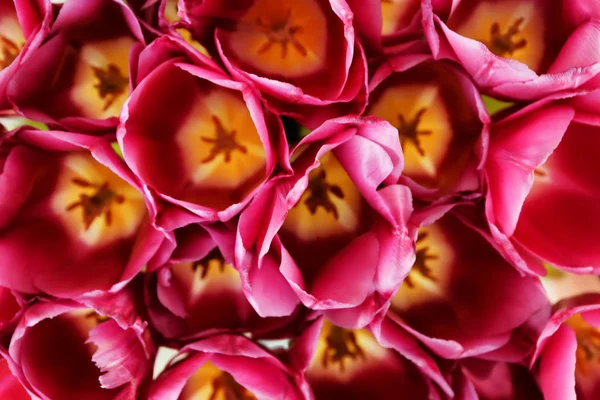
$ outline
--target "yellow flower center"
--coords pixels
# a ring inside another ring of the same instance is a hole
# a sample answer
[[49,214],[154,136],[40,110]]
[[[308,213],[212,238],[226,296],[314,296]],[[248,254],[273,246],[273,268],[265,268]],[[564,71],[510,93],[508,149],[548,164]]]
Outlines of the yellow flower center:
[[544,53],[544,41],[543,37],[544,31],[543,17],[538,8],[533,1],[510,0],[501,2],[481,1],[466,20],[460,21],[451,19],[448,23],[449,27],[461,35],[482,42],[496,55],[517,60],[527,65],[533,70],[538,72]]
[[129,37],[120,37],[122,38],[87,43],[82,46],[76,66],[74,84],[71,94],[73,100],[80,108],[85,117],[100,119],[119,116],[122,107],[129,94],[129,79],[128,75],[129,65],[129,51],[135,40]]
[[146,212],[145,204],[142,194],[107,168],[95,160],[91,155],[83,153],[77,153],[65,156],[55,192],[51,201],[53,210],[63,221],[65,225],[71,233],[89,246],[100,246],[121,238],[129,237],[136,232]]
[[449,268],[455,256],[453,251],[446,239],[444,233],[436,223],[419,229],[416,245],[416,256],[415,261],[408,275],[397,293],[392,299],[392,309],[398,312],[406,311],[416,305],[426,303],[430,301],[443,299],[448,280]]
[[600,329],[594,327],[587,323],[580,314],[576,314],[569,318],[566,322],[575,332],[577,341],[576,360],[576,369],[577,373],[585,377],[591,374],[592,370],[596,370],[600,365]]
[[181,400],[255,400],[258,398],[246,388],[236,382],[232,375],[218,368],[210,362],[206,362],[202,367],[198,369],[185,385],[180,397]]
[[25,43],[25,39],[21,28],[17,18],[16,14],[8,14],[0,18],[0,71],[8,67],[17,58]]
[[281,75],[287,77],[297,77],[312,73],[322,68],[326,57],[327,33],[327,21],[323,11],[315,0],[256,0],[239,22],[237,28],[230,36],[231,47],[237,57],[243,61],[268,74]]
[[289,212],[283,225],[283,229],[306,241],[316,240],[333,236],[356,233],[360,225],[362,209],[362,196],[346,172],[333,154],[328,153],[319,160],[322,165],[310,173],[308,187],[298,202]]

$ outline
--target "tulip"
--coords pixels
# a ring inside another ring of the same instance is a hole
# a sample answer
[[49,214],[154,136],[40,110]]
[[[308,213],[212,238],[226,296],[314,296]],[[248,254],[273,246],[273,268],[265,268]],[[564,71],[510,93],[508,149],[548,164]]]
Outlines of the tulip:
[[180,351],[152,384],[149,394],[149,400],[190,400],[200,398],[249,400],[262,399],[285,399],[293,400],[308,399],[305,395],[306,385],[299,373],[292,370],[269,352],[244,336],[222,334],[209,337],[186,345]]
[[134,399],[141,385],[145,385],[151,371],[151,362],[154,351],[144,324],[138,317],[133,324],[120,325],[113,317],[124,312],[116,303],[104,313],[86,304],[68,300],[56,301],[42,300],[28,307],[16,329],[9,346],[9,354],[13,364],[10,368],[28,391],[43,400],[72,398],[99,399]]
[[389,122],[398,129],[404,157],[404,168],[401,182],[411,187],[414,195],[426,199],[434,199],[440,196],[481,192],[482,173],[481,168],[488,140],[489,118],[477,89],[469,78],[461,69],[444,61],[434,61],[426,54],[402,54],[390,58],[375,72],[370,84],[370,103],[365,114],[379,117]]
[[61,297],[71,297],[98,290],[117,290],[134,277],[150,259],[163,239],[163,235],[149,225],[143,196],[139,191],[139,185],[105,139],[55,131],[40,131],[24,129],[17,132],[2,143],[2,172],[0,176],[0,202],[3,212],[0,218],[0,265],[0,286],[30,294],[43,292]]
[[190,224],[175,231],[177,246],[166,264],[158,268],[155,273],[149,276],[147,285],[150,299],[148,311],[154,327],[167,338],[185,340],[190,337],[204,336],[218,332],[251,332],[256,335],[281,326],[288,319],[260,318],[246,298],[242,289],[239,273],[231,266],[235,233],[221,225],[201,226],[197,224]]
[[[412,334],[437,355],[449,359],[472,357],[497,351],[496,356],[510,357],[516,361],[523,360],[533,349],[522,341],[533,343],[545,323],[550,307],[543,288],[538,279],[531,277],[522,277],[476,229],[481,227],[465,225],[465,213],[460,206],[448,212],[449,206],[439,206],[414,213],[412,220],[418,227],[416,242],[416,260],[400,289],[392,299],[387,317]],[[432,318],[437,322],[433,325]]]
[[588,293],[574,297],[566,298],[556,304],[551,318],[545,327],[537,343],[536,351],[531,361],[531,366],[535,368],[542,391],[546,400],[582,400],[599,398],[600,394],[600,387],[597,382],[600,375],[598,354],[600,347],[600,324],[598,319],[600,307],[600,296],[596,293]]
[[235,79],[249,82],[259,89],[264,100],[279,112],[293,117],[309,128],[316,128],[327,119],[347,114],[359,114],[366,104],[366,62],[362,46],[357,40],[353,24],[353,13],[345,0],[271,0],[233,1],[207,0],[202,2],[180,2],[182,19],[194,38],[214,56],[220,58]]
[[312,395],[315,400],[359,399],[372,398],[384,400],[398,398],[400,392],[405,398],[417,399],[438,399],[452,397],[453,393],[433,359],[405,332],[390,324],[383,326],[382,333],[383,338],[378,341],[369,329],[348,329],[340,327],[323,318],[319,318],[311,324],[296,341],[290,352],[291,364],[297,369],[304,371],[304,376],[312,391]]
[[450,59],[462,65],[473,78],[481,89],[487,93],[503,98],[519,100],[536,100],[555,93],[572,93],[588,90],[590,85],[597,88],[597,76],[600,71],[600,61],[595,46],[600,38],[600,23],[596,20],[600,15],[594,0],[586,0],[575,2],[564,0],[529,0],[523,1],[503,0],[499,1],[479,0],[460,1],[454,0],[425,0],[422,7],[424,31],[435,59]]
[[564,270],[580,273],[591,273],[599,270],[600,258],[596,244],[600,236],[600,222],[596,208],[598,203],[598,182],[597,169],[591,167],[596,162],[597,134],[600,128],[595,118],[564,105],[545,101],[531,105],[497,122],[491,129],[491,141],[485,169],[488,182],[488,193],[486,203],[486,214],[496,240],[520,270],[526,273],[545,274],[545,268],[532,266],[527,260],[534,256]]
[[396,184],[402,168],[402,159],[397,132],[390,124],[375,118],[352,118],[348,117],[329,121],[303,139],[291,154],[293,174],[272,179],[240,216],[236,242],[235,266],[240,272],[247,297],[261,316],[289,315],[299,302],[312,309],[321,310],[337,324],[348,327],[364,326],[384,307],[392,294],[396,291],[414,260],[414,245],[408,234],[406,223],[412,209],[410,192],[407,187]]
[[52,16],[52,6],[49,0],[37,0],[33,1],[23,0],[1,0],[0,5],[0,18],[2,22],[0,30],[0,110],[7,110],[11,108],[6,95],[7,86],[18,65],[32,55],[48,34]]
[[130,88],[130,57],[138,53],[144,45],[144,38],[139,24],[134,14],[123,2],[114,0],[91,0],[86,2],[68,1],[62,5],[46,41],[19,68],[11,80],[7,90],[9,99],[20,113],[31,119],[49,124],[53,127],[93,133],[109,132],[116,127],[121,109],[128,96]]

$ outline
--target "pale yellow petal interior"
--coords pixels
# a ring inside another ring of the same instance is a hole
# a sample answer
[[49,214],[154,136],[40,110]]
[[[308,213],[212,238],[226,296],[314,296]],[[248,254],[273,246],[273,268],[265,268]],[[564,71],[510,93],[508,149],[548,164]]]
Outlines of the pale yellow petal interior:
[[[87,246],[101,246],[122,238],[129,237],[135,233],[146,213],[145,203],[142,194],[103,165],[98,162],[90,155],[86,153],[70,154],[65,157],[61,173],[51,203],[53,211],[59,216],[70,233]],[[106,203],[104,208],[92,219],[90,226],[86,227],[84,215],[84,202],[93,203],[100,187],[105,184],[115,195],[122,196],[123,202],[112,201]],[[89,182],[89,186],[85,187],[73,180]],[[106,215],[110,211],[110,225]]]
[[[321,166],[310,173],[309,179],[314,178],[325,171],[324,184],[329,187],[326,198],[337,212],[337,217],[332,209],[328,210],[321,204],[312,212],[309,206],[313,193],[309,186],[296,205],[289,211],[282,228],[293,233],[299,238],[306,241],[316,240],[342,234],[350,234],[357,231],[361,221],[362,197],[359,191],[342,166],[332,153],[326,153],[320,160]],[[343,193],[343,199],[333,193],[335,186]]]
[[[81,109],[85,117],[100,119],[119,116],[122,107],[129,94],[129,53],[134,41],[131,37],[122,37],[115,39],[85,43],[80,50],[76,68],[73,88],[71,94],[73,100]],[[106,89],[101,88],[103,80]]]
[[499,27],[499,34],[502,35],[507,33],[513,24],[522,19],[518,26],[518,33],[513,34],[511,39],[514,44],[526,39],[526,44],[512,53],[505,53],[500,56],[514,59],[525,64],[535,71],[539,69],[545,49],[543,13],[532,1],[510,0],[499,2],[492,2],[486,1],[479,3],[468,19],[459,25],[455,27],[450,20],[449,26],[462,36],[480,41],[490,48],[492,37],[492,27],[496,22]]

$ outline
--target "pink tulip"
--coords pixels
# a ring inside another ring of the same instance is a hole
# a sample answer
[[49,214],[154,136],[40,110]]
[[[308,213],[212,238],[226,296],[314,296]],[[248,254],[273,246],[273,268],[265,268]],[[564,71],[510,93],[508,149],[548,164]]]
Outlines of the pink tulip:
[[357,40],[353,24],[353,13],[345,0],[310,0],[293,2],[273,0],[236,0],[225,2],[218,0],[206,0],[201,2],[179,2],[183,21],[180,25],[186,26],[194,38],[216,58],[220,58],[234,79],[249,82],[259,89],[264,100],[278,112],[297,118],[307,127],[315,128],[327,119],[343,115],[360,113],[365,106],[367,71],[366,61],[362,46]]
[[6,95],[7,85],[20,64],[29,58],[47,36],[52,17],[52,6],[49,0],[1,0],[0,5],[0,18],[3,22],[0,32],[0,110],[7,110],[11,108]]
[[531,363],[535,368],[542,391],[546,400],[582,400],[595,399],[600,396],[600,387],[599,383],[600,372],[598,355],[600,335],[600,296],[596,293],[590,293],[568,298],[556,304],[553,316],[544,329],[537,343],[537,348]]
[[362,399],[373,398],[384,400],[397,399],[400,393],[403,397],[414,399],[440,399],[452,396],[452,391],[435,362],[417,343],[412,337],[400,328],[392,324],[384,323],[381,327],[379,342],[369,329],[350,330],[340,327],[323,318],[319,318],[298,338],[290,351],[290,360],[294,368],[304,371],[304,376],[311,389],[314,400]]
[[596,44],[600,39],[600,23],[596,20],[600,15],[595,0],[528,0],[524,1],[502,0],[424,0],[422,5],[425,35],[436,59],[449,59],[460,63],[486,93],[505,98],[519,100],[529,100],[540,99],[550,94],[574,92],[598,87],[600,60]]
[[481,192],[483,158],[488,140],[489,117],[478,91],[468,76],[459,68],[445,61],[433,61],[424,49],[414,46],[413,50],[423,54],[408,53],[389,57],[375,73],[370,83],[370,102],[365,114],[379,117],[388,121],[398,129],[404,156],[404,168],[401,182],[411,187],[415,197],[432,200],[446,195],[476,193]]
[[396,295],[392,298],[387,317],[412,334],[437,355],[449,359],[472,357],[494,352],[493,357],[509,358],[518,361],[522,360],[532,351],[531,344],[546,322],[550,307],[543,288],[539,281],[532,277],[522,277],[478,231],[482,227],[466,225],[469,208],[458,207],[448,213],[449,206],[439,206],[413,214],[412,222],[419,226],[416,241],[416,259],[412,268]]
[[148,400],[189,400],[199,398],[216,398],[248,400],[263,399],[300,400],[309,398],[304,394],[307,390],[306,384],[298,372],[292,370],[268,351],[243,336],[223,334],[209,337],[186,345],[154,382],[150,389]]
[[599,198],[598,177],[597,169],[592,166],[596,163],[597,134],[600,130],[596,117],[582,112],[576,112],[568,106],[540,101],[515,113],[493,125],[486,169],[488,188],[486,212],[493,234],[506,253],[523,272],[545,274],[545,269],[533,266],[528,260],[534,255],[560,268],[579,273],[590,273],[598,271],[600,259],[596,244],[600,238],[600,221],[597,207]]
[[2,143],[0,185],[0,205],[3,211],[0,218],[0,286],[27,293],[46,293],[61,297],[71,297],[97,290],[117,290],[134,277],[150,259],[163,240],[163,234],[149,226],[145,203],[136,180],[104,139],[56,131],[20,130]]
[[89,0],[84,2],[68,1],[60,7],[47,40],[20,66],[8,85],[8,97],[18,111],[29,118],[57,127],[86,132],[109,132],[116,127],[121,109],[130,92],[130,61],[143,47],[145,41],[136,17],[123,2],[115,0]]
[[137,86],[125,107],[117,135],[126,162],[144,184],[144,191],[156,210],[164,203],[184,209],[197,216],[197,222],[224,221],[234,217],[262,187],[274,170],[277,163],[288,158],[287,147],[280,121],[262,105],[255,91],[247,84],[233,81],[208,58],[190,54],[173,40],[167,38],[156,41],[140,54],[136,76]]
[[398,180],[403,164],[396,130],[386,122],[373,118],[355,118],[348,117],[328,121],[301,141],[291,154],[293,174],[273,179],[258,195],[240,217],[236,242],[236,267],[240,272],[247,297],[261,316],[287,316],[299,302],[312,309],[321,310],[337,324],[349,327],[365,326],[386,305],[391,295],[396,291],[414,260],[414,245],[408,234],[406,223],[412,209],[410,192],[407,187],[394,184]]
[[281,326],[290,318],[260,318],[246,298],[242,289],[239,273],[231,266],[235,233],[222,225],[201,226],[197,224],[191,224],[174,231],[177,247],[166,264],[158,268],[154,274],[148,276],[147,288],[149,295],[149,306],[148,310],[153,326],[167,338],[178,339],[185,339],[193,336],[213,334],[217,332],[252,332],[255,336],[264,332]]
[[141,385],[146,385],[151,373],[151,363],[154,350],[144,323],[139,318],[128,324],[118,323],[113,317],[121,318],[123,313],[122,304],[115,303],[111,304],[105,300],[102,309],[89,308],[90,304],[68,301],[49,301],[41,300],[27,309],[12,338],[9,349],[11,369],[28,391],[43,400],[74,398],[97,399],[134,399]]

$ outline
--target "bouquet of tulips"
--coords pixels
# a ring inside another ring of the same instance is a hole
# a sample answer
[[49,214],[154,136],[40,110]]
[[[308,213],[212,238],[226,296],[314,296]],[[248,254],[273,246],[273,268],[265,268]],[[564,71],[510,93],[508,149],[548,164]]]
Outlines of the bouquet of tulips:
[[600,1],[589,0],[0,0],[0,399],[83,400],[445,400],[600,400]]

